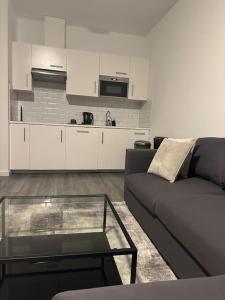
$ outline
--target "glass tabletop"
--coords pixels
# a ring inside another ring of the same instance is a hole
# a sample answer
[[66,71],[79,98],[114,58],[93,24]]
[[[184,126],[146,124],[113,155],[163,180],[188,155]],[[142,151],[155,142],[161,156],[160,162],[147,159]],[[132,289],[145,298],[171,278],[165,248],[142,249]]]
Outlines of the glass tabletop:
[[89,196],[65,196],[31,197],[6,197],[1,199],[0,208],[0,262],[23,260],[38,258],[61,257],[70,257],[101,254],[127,254],[136,249],[132,241],[114,207],[107,195],[91,195]]

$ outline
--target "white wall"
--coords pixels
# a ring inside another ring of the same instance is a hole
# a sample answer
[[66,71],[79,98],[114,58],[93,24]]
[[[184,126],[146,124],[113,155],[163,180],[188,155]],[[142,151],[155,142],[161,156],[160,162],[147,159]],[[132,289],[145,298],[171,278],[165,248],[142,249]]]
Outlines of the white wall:
[[17,36],[17,18],[15,13],[14,8],[12,4],[12,0],[8,0],[9,10],[9,23],[8,21],[9,27],[8,31],[9,33],[8,43],[9,45],[9,79],[11,82],[12,74],[12,58],[11,60],[12,54],[12,41],[16,40]]
[[[139,56],[148,57],[147,38],[134,35],[115,33],[95,33],[91,32],[84,28],[80,27],[70,26],[66,26],[66,47],[70,48],[100,52],[110,53],[122,55]],[[17,23],[17,40],[24,42],[40,44],[44,44],[44,21],[39,21],[21,18],[18,18]]]
[[44,44],[44,22],[37,20],[25,19],[21,18],[17,18],[17,40],[22,42],[29,43],[40,44]]
[[207,136],[225,136],[225,0],[180,0],[174,7],[153,30],[148,37],[151,50],[151,77],[150,96],[153,101],[152,119],[153,131],[154,135],[161,135],[178,137]]
[[67,48],[75,48],[83,50],[87,50],[99,52],[111,53],[121,55],[140,56],[147,57],[149,53],[148,54],[147,47],[147,38],[134,35],[115,33],[114,32],[110,33],[103,33],[105,34],[95,33],[91,32],[81,27],[67,26]]
[[4,175],[8,175],[8,170],[9,168],[8,161],[8,105],[9,92],[8,85],[8,29],[8,25],[9,9],[8,0],[0,0],[0,46],[1,44],[0,51],[0,64],[1,68],[0,79],[0,176]]
[[12,0],[8,0],[9,10],[9,35],[10,39],[15,40],[17,36],[17,19],[14,9],[12,2]]

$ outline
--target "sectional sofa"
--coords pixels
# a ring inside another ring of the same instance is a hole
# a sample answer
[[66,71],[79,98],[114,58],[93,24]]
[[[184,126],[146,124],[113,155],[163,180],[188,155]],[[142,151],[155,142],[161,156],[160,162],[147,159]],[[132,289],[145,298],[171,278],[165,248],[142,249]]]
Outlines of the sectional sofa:
[[133,150],[128,150],[126,160],[125,189],[125,200],[130,210],[153,242],[161,254],[179,278],[188,278],[217,275],[225,274],[225,224],[225,191],[223,190],[225,179],[225,139],[221,138],[202,138],[197,140],[190,165],[190,174],[188,179],[180,179],[172,184],[158,176],[151,174],[147,174],[148,167],[155,154],[154,150],[149,151],[141,150],[137,151]]
[[[223,189],[225,185],[225,138],[202,138],[197,140],[190,165],[189,177],[185,179],[179,179],[173,184],[155,175],[147,173],[148,167],[156,152],[155,150],[127,150],[125,177],[125,200],[129,208],[144,230],[177,276],[183,279],[178,281],[105,288],[80,291],[65,292],[54,297],[55,300],[124,299],[151,299],[158,300],[171,299],[175,300],[182,299],[207,300],[211,299],[220,300],[225,299],[225,261],[225,193]],[[193,277],[202,277],[197,279]]]
[[59,294],[54,297],[53,300],[225,300],[225,276],[220,276],[218,277],[214,277],[208,278],[179,280],[179,281],[164,282],[141,284],[126,286],[121,286],[75,291],[70,291]]

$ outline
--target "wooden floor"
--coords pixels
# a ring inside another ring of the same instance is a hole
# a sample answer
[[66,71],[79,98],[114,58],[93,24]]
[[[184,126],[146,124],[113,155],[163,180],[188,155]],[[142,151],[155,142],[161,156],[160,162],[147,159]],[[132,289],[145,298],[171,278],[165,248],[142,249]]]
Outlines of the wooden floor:
[[67,173],[63,174],[14,174],[9,177],[0,177],[0,196],[13,196],[48,195],[62,195],[85,194],[108,194],[108,195],[112,201],[123,201],[123,179],[124,175],[121,173]]

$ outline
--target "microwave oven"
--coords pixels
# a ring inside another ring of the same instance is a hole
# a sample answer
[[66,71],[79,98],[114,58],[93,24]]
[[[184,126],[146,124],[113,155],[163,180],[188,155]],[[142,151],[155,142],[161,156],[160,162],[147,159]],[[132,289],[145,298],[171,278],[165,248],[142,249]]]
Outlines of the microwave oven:
[[111,97],[127,98],[128,96],[129,79],[127,78],[116,77],[108,76],[100,76],[100,96]]

